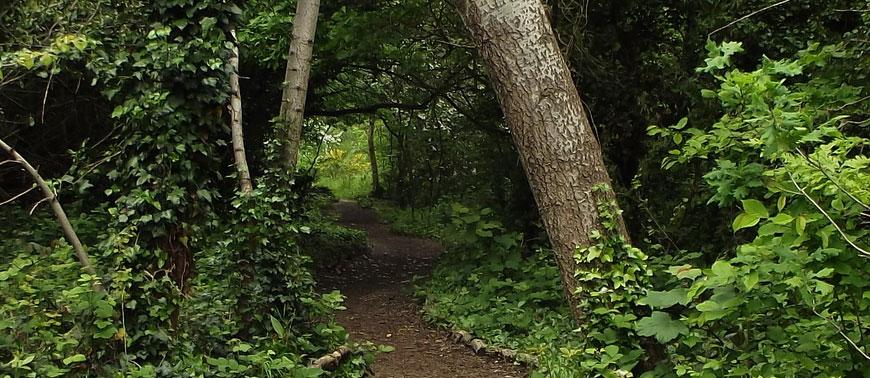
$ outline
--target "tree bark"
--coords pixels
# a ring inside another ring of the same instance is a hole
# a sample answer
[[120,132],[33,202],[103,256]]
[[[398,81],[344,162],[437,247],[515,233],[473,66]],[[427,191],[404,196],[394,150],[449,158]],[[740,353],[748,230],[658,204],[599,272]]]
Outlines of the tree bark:
[[[577,292],[578,284],[574,277],[576,266],[573,257],[577,248],[589,245],[591,232],[602,229],[596,204],[613,198],[612,189],[600,193],[593,188],[600,184],[610,185],[611,181],[606,171],[600,147],[584,111],[578,91],[573,82],[547,17],[543,3],[539,0],[457,0],[457,8],[484,62],[518,151],[555,254],[568,300],[577,324],[583,324],[584,315],[578,306],[585,290],[596,290],[589,287]],[[618,223],[619,232],[629,240],[620,216]]]
[[[76,256],[85,272],[93,276],[97,276],[96,271],[90,261],[89,257],[86,252],[63,209],[55,193],[39,174],[37,170],[32,166],[19,154],[10,146],[0,139],[0,148],[12,157],[13,161],[21,165],[36,183],[45,196],[45,200],[49,202],[52,209],[61,227],[66,238],[73,247]],[[98,291],[103,291],[102,287],[98,282],[93,287]]]
[[301,140],[301,136],[312,52],[320,2],[319,0],[298,0],[293,26],[291,43],[288,54],[279,119],[286,135],[283,148],[283,162],[286,168],[291,172],[295,171]]
[[233,70],[230,75],[230,103],[229,107],[231,119],[231,125],[232,143],[236,168],[237,170],[240,189],[242,193],[250,193],[253,189],[251,177],[247,162],[244,142],[242,116],[241,93],[239,79],[239,49],[235,29],[229,30],[233,45],[230,58],[230,64]]
[[369,123],[367,134],[368,144],[368,153],[371,167],[372,183],[372,197],[378,198],[382,193],[379,177],[379,172],[374,137],[374,133],[376,122],[372,119]]

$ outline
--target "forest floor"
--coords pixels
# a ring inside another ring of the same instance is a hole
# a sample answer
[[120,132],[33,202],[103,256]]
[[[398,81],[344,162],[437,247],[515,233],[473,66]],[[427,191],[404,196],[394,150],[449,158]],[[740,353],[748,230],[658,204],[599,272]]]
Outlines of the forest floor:
[[342,225],[366,231],[372,249],[371,254],[357,257],[343,263],[336,269],[321,274],[319,279],[323,289],[339,289],[347,298],[345,304],[347,310],[337,313],[337,319],[349,332],[353,340],[393,346],[396,351],[378,354],[372,368],[377,377],[399,378],[478,377],[518,378],[526,375],[524,368],[502,360],[474,354],[470,349],[451,340],[446,331],[438,329],[422,320],[419,303],[413,298],[412,276],[428,274],[442,249],[436,241],[400,235],[391,231],[388,225],[381,223],[373,210],[363,208],[351,201],[340,201],[335,206]]

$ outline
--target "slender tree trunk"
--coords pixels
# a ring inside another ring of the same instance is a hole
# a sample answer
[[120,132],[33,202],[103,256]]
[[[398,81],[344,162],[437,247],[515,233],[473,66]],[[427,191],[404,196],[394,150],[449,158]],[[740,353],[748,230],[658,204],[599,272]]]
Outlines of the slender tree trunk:
[[301,140],[302,128],[312,52],[320,2],[319,0],[298,0],[293,26],[291,43],[288,54],[279,118],[286,135],[286,140],[284,141],[283,160],[285,167],[291,172],[295,171]]
[[[611,190],[600,193],[593,188],[600,184],[610,184],[600,148],[584,111],[578,91],[573,82],[548,20],[543,2],[539,0],[457,0],[457,8],[485,64],[519,154],[556,256],[565,290],[575,318],[581,325],[584,317],[578,306],[583,295],[573,275],[576,268],[573,256],[577,247],[590,245],[590,234],[601,227],[596,204],[600,201],[614,198]],[[622,236],[628,237],[620,217],[618,226]],[[589,291],[597,288],[582,288]]]
[[244,142],[242,116],[241,93],[239,79],[239,49],[235,29],[230,29],[230,33],[233,45],[230,58],[230,64],[233,70],[230,76],[230,103],[231,129],[233,150],[241,193],[249,193],[253,190],[251,177],[247,162]]
[[372,183],[372,196],[376,198],[380,197],[382,193],[382,189],[380,183],[374,136],[376,122],[373,118],[369,123],[367,134],[368,144],[368,153],[371,167]]
[[[45,201],[49,203],[61,227],[65,237],[72,246],[75,254],[83,270],[90,275],[97,276],[96,271],[90,261],[89,257],[72,226],[61,205],[55,193],[39,174],[37,170],[10,146],[0,139],[0,148],[12,157],[12,161],[22,166],[25,170],[32,178],[43,193],[45,197]],[[98,282],[93,287],[98,291],[103,291],[102,287]]]

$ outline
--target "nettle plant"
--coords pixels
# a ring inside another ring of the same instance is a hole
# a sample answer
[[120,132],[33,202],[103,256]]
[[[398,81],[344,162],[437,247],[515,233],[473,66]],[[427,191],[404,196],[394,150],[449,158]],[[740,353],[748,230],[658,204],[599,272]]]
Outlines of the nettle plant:
[[658,312],[680,316],[676,333],[653,332],[669,349],[670,365],[661,365],[658,371],[681,376],[857,376],[870,374],[870,297],[868,240],[870,213],[870,159],[867,155],[867,96],[863,88],[851,85],[849,79],[865,77],[866,66],[844,46],[822,46],[812,44],[793,59],[775,61],[765,58],[754,72],[732,68],[731,57],[742,50],[740,43],[708,44],[710,57],[699,71],[709,73],[721,84],[717,90],[703,90],[703,97],[718,100],[724,113],[719,121],[706,128],[689,127],[687,118],[668,128],[650,127],[649,134],[671,138],[677,146],[663,162],[665,167],[701,160],[709,162],[710,171],[704,176],[711,192],[710,202],[724,208],[739,208],[731,226],[740,245],[706,268],[684,265],[670,267],[672,289],[665,291],[650,291],[644,301]]

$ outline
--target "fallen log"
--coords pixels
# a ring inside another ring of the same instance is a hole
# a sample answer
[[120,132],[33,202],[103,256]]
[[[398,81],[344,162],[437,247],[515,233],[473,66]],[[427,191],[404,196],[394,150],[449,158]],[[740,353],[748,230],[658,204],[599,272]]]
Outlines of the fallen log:
[[312,361],[309,365],[310,368],[319,368],[325,370],[331,370],[337,368],[341,361],[343,359],[353,351],[347,345],[342,345],[332,352],[316,359]]
[[519,352],[511,349],[492,346],[487,345],[482,339],[474,337],[471,333],[461,330],[450,330],[452,340],[463,344],[469,347],[477,354],[487,355],[517,362],[525,365],[534,367],[538,364],[538,360],[536,356],[526,353]]

